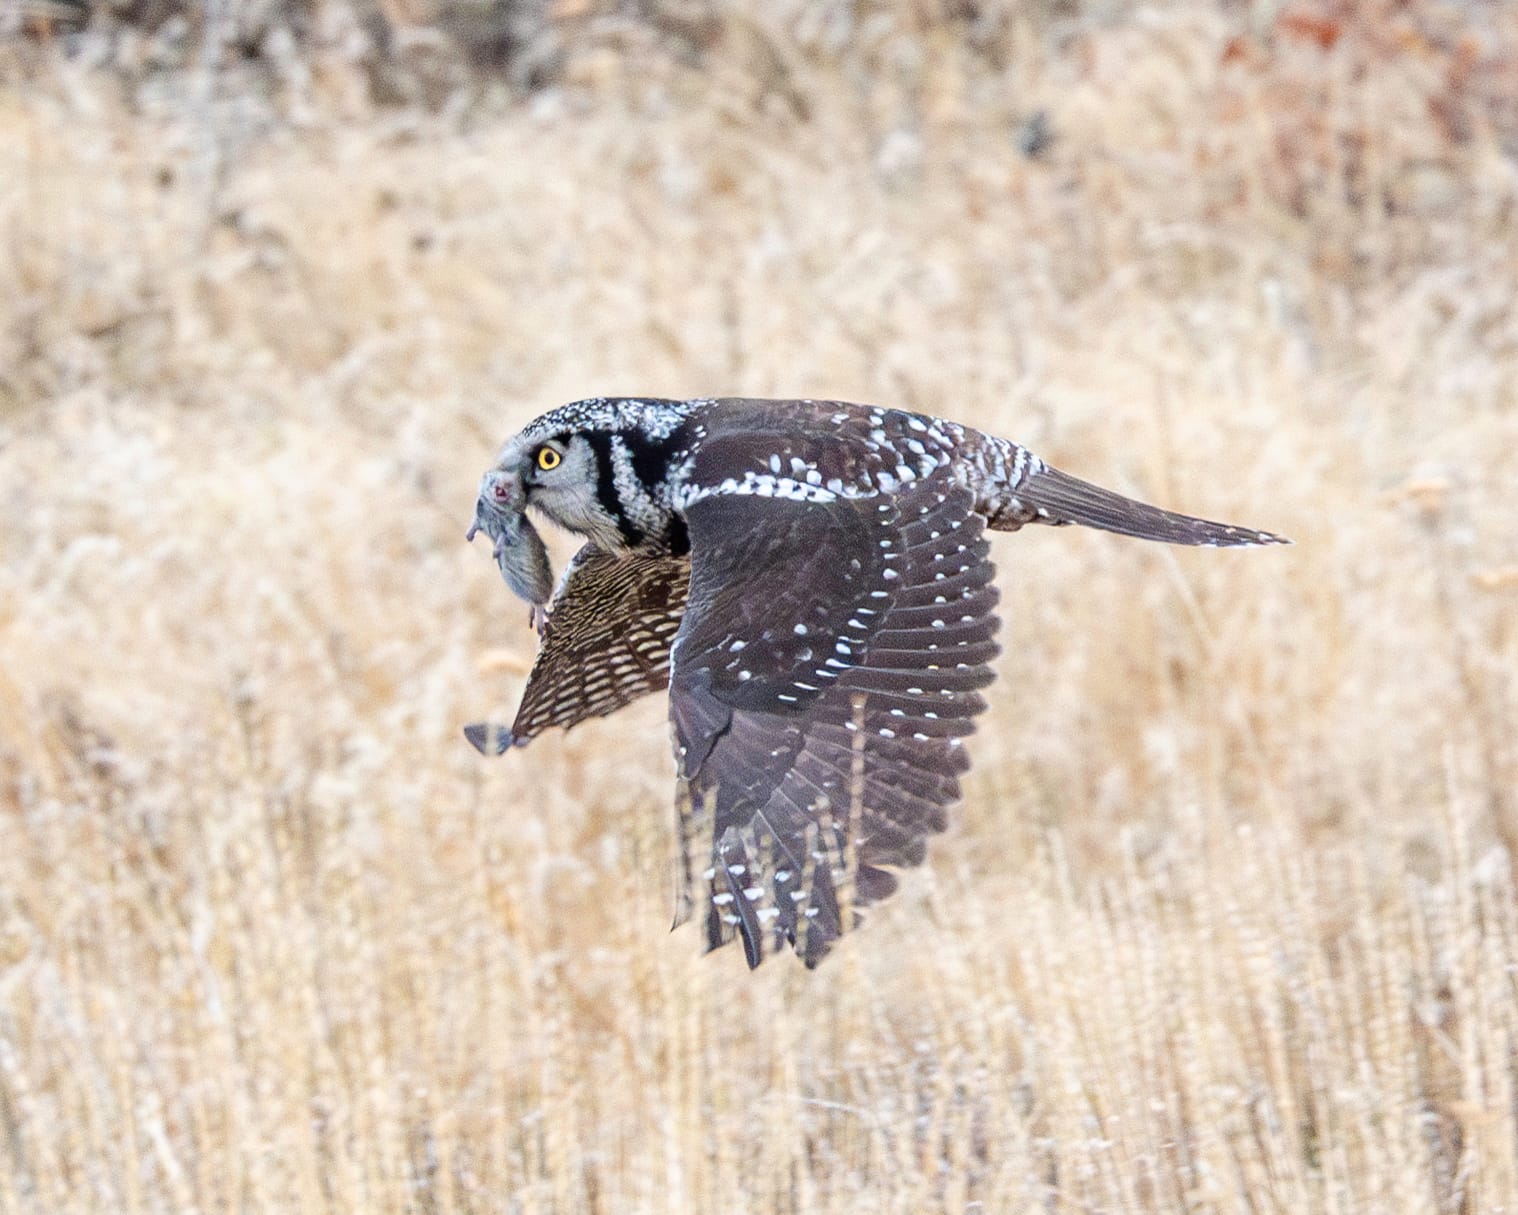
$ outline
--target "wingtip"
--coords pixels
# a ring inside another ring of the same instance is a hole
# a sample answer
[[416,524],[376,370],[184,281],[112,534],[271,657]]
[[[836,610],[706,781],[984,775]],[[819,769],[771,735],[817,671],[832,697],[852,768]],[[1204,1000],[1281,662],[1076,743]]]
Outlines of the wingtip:
[[513,745],[515,740],[511,732],[503,727],[491,722],[476,722],[463,727],[464,736],[480,754],[490,757],[501,755]]

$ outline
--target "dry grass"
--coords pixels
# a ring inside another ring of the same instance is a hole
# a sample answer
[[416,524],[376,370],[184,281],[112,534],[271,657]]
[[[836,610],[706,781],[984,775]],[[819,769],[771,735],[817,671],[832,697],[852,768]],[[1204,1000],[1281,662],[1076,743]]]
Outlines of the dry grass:
[[[1509,108],[1518,23],[1504,6],[1391,9],[1333,35],[1277,21],[1246,38],[1201,2],[1145,9],[1122,19],[958,26],[903,2],[844,32],[794,14],[730,23],[699,69],[626,38],[573,58],[559,87],[463,120],[372,107],[342,62],[318,57],[270,103],[189,74],[124,96],[105,74],[60,59],[0,94],[0,1211],[1006,1211],[1489,1212],[1518,1210],[1518,923],[1511,858],[1518,841],[1518,124]],[[485,764],[461,740],[459,723],[510,707],[532,639],[485,553],[462,545],[477,474],[501,437],[548,404],[601,391],[837,395],[936,410],[1018,437],[1073,471],[1180,506],[1294,535],[1292,550],[1176,553],[1082,532],[999,539],[1008,642],[965,803],[923,870],[818,972],[697,952],[690,930],[666,936],[671,773],[658,703]],[[1057,142],[1036,162],[1017,152],[1018,126],[1046,106]]]

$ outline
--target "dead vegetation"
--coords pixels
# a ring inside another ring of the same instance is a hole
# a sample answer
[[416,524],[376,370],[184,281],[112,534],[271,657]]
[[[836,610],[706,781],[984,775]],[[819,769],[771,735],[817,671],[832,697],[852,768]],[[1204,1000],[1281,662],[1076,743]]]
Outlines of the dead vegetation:
[[[740,6],[545,9],[558,57],[544,78],[512,81],[443,49],[434,85],[377,85],[360,6],[318,3],[272,75],[200,60],[122,67],[122,39],[28,25],[0,56],[0,687],[0,1211],[1510,1211],[1518,1209],[1518,925],[1511,861],[1518,835],[1518,517],[1511,500],[1518,441],[1518,21],[1501,5],[1019,6],[884,3]],[[689,931],[667,937],[671,770],[658,703],[486,764],[460,739],[459,723],[506,710],[532,640],[487,555],[463,546],[477,473],[501,437],[547,404],[595,392],[831,394],[939,411],[1018,437],[1064,467],[1155,500],[1291,534],[1283,552],[1173,553],[1083,532],[1025,534],[1000,540],[1006,649],[965,804],[921,871],[821,971],[696,954]],[[402,42],[437,46],[429,12],[381,7]]]

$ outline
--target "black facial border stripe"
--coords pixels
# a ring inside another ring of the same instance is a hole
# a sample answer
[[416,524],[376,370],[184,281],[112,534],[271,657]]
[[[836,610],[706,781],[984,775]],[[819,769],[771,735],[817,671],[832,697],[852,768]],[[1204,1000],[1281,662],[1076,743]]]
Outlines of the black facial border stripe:
[[641,530],[636,528],[625,514],[615,483],[612,455],[612,434],[602,431],[587,431],[584,435],[595,456],[597,464],[597,480],[596,491],[599,502],[610,517],[615,520],[625,539],[632,545],[644,539]]

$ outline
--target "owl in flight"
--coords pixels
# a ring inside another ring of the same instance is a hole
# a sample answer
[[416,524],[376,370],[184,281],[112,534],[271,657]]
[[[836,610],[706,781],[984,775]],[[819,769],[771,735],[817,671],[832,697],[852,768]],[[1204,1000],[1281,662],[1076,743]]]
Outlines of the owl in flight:
[[[1081,524],[1144,539],[1187,545],[1238,546],[1283,543],[1277,535],[1172,513],[1107,491],[1051,467],[1020,445],[947,420],[887,408],[815,400],[595,398],[550,410],[509,440],[482,480],[471,537],[483,530],[510,589],[531,604],[541,646],[513,725],[471,724],[464,733],[483,754],[498,755],[551,727],[569,727],[667,687],[676,765],[681,859],[675,924],[685,922],[699,896],[707,949],[740,938],[751,968],[774,950],[790,946],[812,967],[867,906],[893,892],[895,868],[922,863],[927,835],[942,830],[969,762],[961,743],[984,708],[999,624],[986,529],[1013,531],[1028,523]],[[544,546],[525,508],[586,540],[555,586]]]

